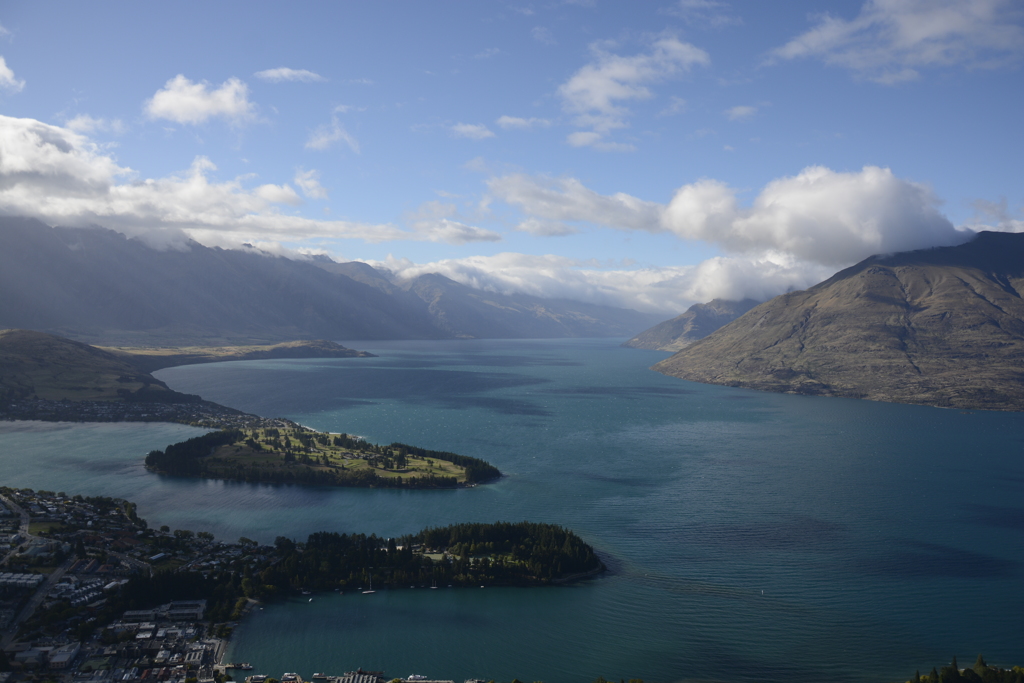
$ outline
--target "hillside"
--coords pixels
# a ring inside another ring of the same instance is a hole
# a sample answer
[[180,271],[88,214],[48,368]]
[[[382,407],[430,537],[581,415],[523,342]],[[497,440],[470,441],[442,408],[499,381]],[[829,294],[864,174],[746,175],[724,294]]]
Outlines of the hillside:
[[676,352],[705,337],[748,311],[759,303],[751,299],[736,301],[715,299],[707,303],[693,305],[682,314],[672,319],[658,324],[628,340],[623,346],[633,348]]
[[109,401],[142,400],[158,402],[177,402],[199,399],[170,390],[165,383],[138,369],[130,360],[82,343],[43,333],[27,330],[0,330],[0,400],[40,399],[51,401]]
[[625,309],[482,292],[434,274],[397,284],[365,263],[338,264],[322,256],[308,261],[291,260],[252,250],[223,250],[191,242],[183,249],[154,250],[140,241],[106,229],[52,228],[32,219],[5,217],[0,218],[0,328],[36,329],[110,346],[185,345],[215,346],[261,344],[300,339],[366,340],[373,339],[517,338],[579,336],[628,336],[655,323],[660,317]]
[[758,306],[731,323],[654,366],[660,372],[687,380],[772,391],[861,398],[947,407],[1024,410],[1024,272],[1024,235],[983,232],[967,244],[870,258],[809,289],[782,295]]

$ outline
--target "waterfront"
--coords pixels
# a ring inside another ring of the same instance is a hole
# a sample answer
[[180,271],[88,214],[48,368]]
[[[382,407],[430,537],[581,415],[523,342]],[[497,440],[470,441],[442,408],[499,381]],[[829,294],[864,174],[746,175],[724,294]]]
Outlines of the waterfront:
[[380,358],[231,363],[173,368],[157,374],[173,388],[258,414],[287,417],[317,429],[355,433],[377,442],[399,441],[486,458],[509,475],[496,484],[458,491],[323,489],[167,479],[142,470],[144,452],[197,431],[173,425],[1,425],[6,484],[131,498],[151,524],[211,531],[223,539],[299,537],[320,529],[393,535],[460,521],[539,520],[570,526],[605,555],[613,573],[566,589],[408,590],[325,596],[264,606],[239,628],[227,658],[249,661],[266,673],[384,669],[390,675],[421,673],[458,680],[479,675],[506,680],[591,681],[595,678],[766,680],[898,680],[957,653],[964,661],[982,651],[990,662],[1008,665],[1024,661],[1016,625],[1024,600],[1020,587],[1024,525],[1021,415],[961,412],[856,401],[767,394],[681,382],[645,370],[664,354],[621,349],[613,341],[345,343]]

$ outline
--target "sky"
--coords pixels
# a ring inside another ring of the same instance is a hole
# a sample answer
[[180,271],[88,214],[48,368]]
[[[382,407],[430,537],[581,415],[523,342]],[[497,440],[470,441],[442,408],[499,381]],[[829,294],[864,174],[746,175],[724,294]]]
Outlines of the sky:
[[109,227],[161,249],[187,249],[189,241],[297,258],[323,253],[339,261],[362,260],[406,278],[432,271],[487,290],[576,299],[674,315],[710,298],[763,298],[809,286],[873,254],[959,243],[979,229],[1024,231],[1024,2],[1017,0],[718,1],[714,0],[459,2],[49,2],[6,0],[0,7],[0,214],[35,216],[50,225]]

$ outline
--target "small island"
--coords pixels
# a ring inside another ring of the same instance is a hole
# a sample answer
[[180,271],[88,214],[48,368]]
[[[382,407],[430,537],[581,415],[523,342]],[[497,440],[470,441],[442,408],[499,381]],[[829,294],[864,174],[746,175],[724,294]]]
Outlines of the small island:
[[277,425],[221,430],[171,445],[162,451],[151,451],[146,458],[146,467],[161,474],[252,482],[284,483],[375,488],[448,489],[473,485],[499,478],[502,472],[483,460],[444,451],[434,451],[399,443],[381,446],[350,435],[319,432],[285,420],[276,420]]

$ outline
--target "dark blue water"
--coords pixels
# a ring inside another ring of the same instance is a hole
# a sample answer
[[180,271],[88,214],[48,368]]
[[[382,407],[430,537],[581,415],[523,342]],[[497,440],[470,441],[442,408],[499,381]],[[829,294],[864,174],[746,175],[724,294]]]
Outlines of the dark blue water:
[[[388,674],[563,681],[640,677],[646,680],[807,681],[900,681],[956,655],[1008,665],[1024,662],[1020,617],[1024,603],[1024,416],[769,394],[681,382],[645,369],[665,354],[623,349],[607,340],[356,343],[380,358],[232,363],[174,368],[157,373],[174,388],[259,414],[282,415],[319,429],[355,433],[377,442],[400,441],[487,458],[509,475],[496,484],[458,491],[399,492],[247,485],[167,479],[132,469],[130,492],[124,482],[129,460],[95,452],[90,471],[110,467],[106,480],[90,475],[88,486],[136,500],[151,523],[212,531],[222,538],[296,536],[323,529],[395,535],[451,522],[531,519],[569,525],[600,550],[613,572],[574,588],[382,591],[372,595],[331,595],[267,606],[240,627],[230,657],[251,661],[266,673],[384,669]],[[74,462],[55,470],[39,466],[52,432],[6,430],[0,438],[18,485],[73,490]],[[138,457],[172,435],[153,426],[134,426],[146,432]],[[129,431],[102,435],[113,444]]]

